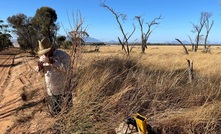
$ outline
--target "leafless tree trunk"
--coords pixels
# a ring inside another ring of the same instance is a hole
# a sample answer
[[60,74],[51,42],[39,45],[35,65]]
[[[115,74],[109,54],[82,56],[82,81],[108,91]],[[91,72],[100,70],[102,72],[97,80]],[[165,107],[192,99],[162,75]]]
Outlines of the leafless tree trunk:
[[156,27],[152,29],[150,28],[155,25],[157,25],[155,26],[159,25],[159,23],[155,21],[162,19],[161,14],[160,16],[152,20],[150,23],[146,23],[148,26],[146,33],[145,34],[143,28],[143,24],[144,20],[142,19],[141,21],[141,16],[135,16],[135,17],[138,21],[140,27],[141,33],[141,45],[142,53],[145,53],[145,49],[147,49],[147,42],[149,38],[149,37],[153,31]]
[[123,40],[121,40],[118,36],[118,40],[122,47],[122,51],[123,49],[128,56],[129,56],[131,51],[131,49],[129,47],[129,40],[135,31],[135,29],[136,29],[134,25],[133,26],[133,31],[129,35],[129,37],[127,33],[125,33],[125,32],[120,21],[120,17],[123,21],[126,20],[126,15],[124,14],[118,14],[111,8],[105,4],[103,3],[101,3],[101,6],[108,9],[112,14],[114,14],[116,20],[120,28],[121,32],[123,35]]
[[207,13],[203,12],[202,11],[200,18],[200,22],[199,23],[201,24],[197,25],[192,23],[193,27],[192,33],[193,31],[193,33],[197,33],[196,40],[195,48],[194,51],[196,52],[198,49],[199,42],[201,37],[202,37],[201,32],[205,24],[205,18]]
[[204,42],[204,49],[207,50],[207,41],[209,34],[210,31],[214,23],[214,20],[212,20],[211,25],[209,19],[212,15],[212,13],[205,13],[205,24],[206,30],[206,34]]
[[179,39],[175,38],[183,47],[186,54],[189,54],[187,48],[186,47]]
[[196,50],[195,49],[195,46],[193,42],[192,41],[191,37],[189,36],[188,36],[192,47],[192,51]]

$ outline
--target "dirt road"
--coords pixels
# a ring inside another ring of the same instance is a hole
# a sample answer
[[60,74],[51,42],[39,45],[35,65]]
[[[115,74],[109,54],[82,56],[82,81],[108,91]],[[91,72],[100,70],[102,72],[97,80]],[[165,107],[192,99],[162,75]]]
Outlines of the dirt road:
[[33,70],[36,64],[36,58],[28,54],[20,53],[20,50],[16,48],[11,48],[0,52],[0,111],[0,134],[10,133],[17,133],[15,134],[26,132],[31,133],[38,132],[43,129],[42,124],[42,120],[45,120],[49,116],[46,109],[44,102],[44,83],[42,75],[38,74]]
[[5,89],[8,87],[11,75],[11,73],[12,67],[14,63],[15,55],[19,53],[19,51],[15,49],[12,50],[14,51],[10,51],[13,49],[7,50],[1,52],[0,55],[0,88],[0,114],[1,122],[0,124],[1,128],[1,132],[5,132],[4,131],[11,122],[5,118],[6,119],[2,119],[8,115],[8,113],[4,113],[4,111],[6,111],[10,102],[13,103],[17,100],[13,101],[13,100],[6,103],[5,102],[6,98],[4,92],[5,94]]

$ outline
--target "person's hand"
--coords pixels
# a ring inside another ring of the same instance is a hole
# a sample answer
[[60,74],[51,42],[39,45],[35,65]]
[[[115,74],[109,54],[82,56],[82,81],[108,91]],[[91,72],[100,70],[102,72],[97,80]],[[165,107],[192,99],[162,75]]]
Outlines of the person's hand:
[[43,68],[43,62],[39,61],[38,62],[38,71],[42,70]]
[[46,57],[45,55],[44,62],[44,63],[53,64],[53,60],[52,57]]
[[44,62],[45,63],[49,63],[49,57],[46,57],[45,55]]
[[48,57],[44,55],[42,55],[39,60],[40,61],[44,63],[47,63],[52,64],[53,63],[53,59],[50,57]]
[[48,61],[49,64],[53,64],[53,60],[51,56]]
[[46,57],[47,56],[43,55],[39,58],[39,61],[44,63],[45,61],[46,63]]

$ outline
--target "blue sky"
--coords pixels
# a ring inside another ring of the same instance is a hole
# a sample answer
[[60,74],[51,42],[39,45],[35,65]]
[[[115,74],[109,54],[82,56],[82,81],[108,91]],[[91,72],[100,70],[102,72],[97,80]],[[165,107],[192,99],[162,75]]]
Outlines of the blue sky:
[[[73,25],[72,17],[72,13],[76,13],[77,10],[79,10],[85,19],[84,25],[89,26],[88,30],[87,30],[90,36],[99,40],[104,41],[108,41],[113,40],[117,41],[117,37],[122,38],[122,35],[114,16],[109,10],[100,6],[100,2],[105,2],[105,4],[114,9],[115,12],[119,13],[123,13],[127,15],[127,20],[122,25],[126,33],[131,33],[133,28],[133,23],[137,27],[135,32],[130,41],[134,41],[136,39],[140,39],[140,30],[138,26],[138,22],[134,18],[134,16],[141,15],[145,22],[149,22],[160,15],[162,15],[163,19],[161,19],[159,25],[150,36],[149,41],[154,43],[158,42],[162,43],[175,41],[175,38],[178,38],[183,41],[185,40],[189,41],[188,35],[193,38],[196,36],[191,31],[193,28],[191,22],[197,24],[199,20],[201,12],[212,12],[213,14],[210,20],[214,20],[214,24],[208,39],[211,43],[221,42],[221,0],[104,0],[36,0],[1,0],[0,9],[0,19],[5,21],[6,24],[7,17],[18,14],[19,13],[23,13],[29,17],[33,17],[37,9],[43,6],[48,6],[52,8],[56,11],[58,18],[57,22],[61,24],[61,22],[66,29],[61,26],[58,34],[65,35],[65,29],[70,31],[71,29],[70,25],[74,26]],[[71,24],[67,21],[69,17],[71,21]],[[145,24],[143,28],[148,28]]]

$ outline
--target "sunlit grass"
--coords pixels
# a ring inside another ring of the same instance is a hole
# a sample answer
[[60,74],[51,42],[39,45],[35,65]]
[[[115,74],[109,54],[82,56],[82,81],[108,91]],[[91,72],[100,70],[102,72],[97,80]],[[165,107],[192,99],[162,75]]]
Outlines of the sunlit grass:
[[[163,133],[220,133],[221,108],[220,106],[221,91],[220,84],[221,78],[220,74],[221,68],[220,48],[216,46],[211,46],[211,53],[206,53],[202,52],[202,48],[196,52],[189,51],[189,56],[184,53],[182,46],[149,46],[145,54],[141,54],[139,46],[134,48],[129,58],[123,53],[120,46],[101,46],[99,52],[85,53],[81,54],[80,64],[75,82],[77,85],[74,91],[74,107],[66,120],[70,121],[68,129],[64,130],[65,132],[80,133],[112,133],[123,122],[125,118],[138,112],[147,117],[149,124],[154,127],[156,131]],[[194,76],[193,84],[189,82],[187,59],[193,62]],[[93,47],[85,46],[84,51],[93,49]]]

